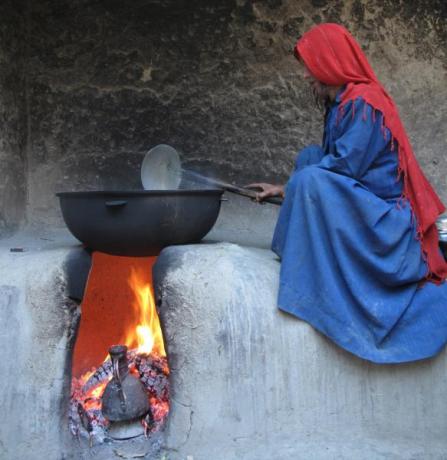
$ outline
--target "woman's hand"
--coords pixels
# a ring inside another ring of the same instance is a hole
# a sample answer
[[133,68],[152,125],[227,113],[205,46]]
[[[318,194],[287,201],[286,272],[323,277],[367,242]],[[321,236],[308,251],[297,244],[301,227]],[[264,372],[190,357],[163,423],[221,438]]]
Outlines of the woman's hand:
[[256,201],[260,202],[269,197],[274,197],[279,196],[284,198],[285,194],[285,190],[283,185],[277,185],[266,183],[253,183],[247,185],[246,188],[251,188],[260,189],[260,191],[256,193]]

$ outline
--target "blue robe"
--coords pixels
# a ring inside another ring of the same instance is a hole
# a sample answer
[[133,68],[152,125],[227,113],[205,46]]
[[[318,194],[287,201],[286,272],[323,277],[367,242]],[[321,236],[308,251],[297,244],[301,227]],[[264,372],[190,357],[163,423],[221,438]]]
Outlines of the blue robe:
[[272,248],[281,258],[281,266],[278,305],[280,309],[306,321],[341,347],[362,358],[379,363],[396,363],[427,358],[439,352],[447,341],[447,284],[420,283],[427,272],[409,203],[399,200],[402,193],[403,182],[397,179],[398,158],[388,130],[383,128],[381,113],[374,110],[360,98],[347,104],[343,113],[339,112],[340,92],[327,114],[322,147],[312,146],[305,148],[297,157],[295,170],[287,183],[285,197],[273,237]]

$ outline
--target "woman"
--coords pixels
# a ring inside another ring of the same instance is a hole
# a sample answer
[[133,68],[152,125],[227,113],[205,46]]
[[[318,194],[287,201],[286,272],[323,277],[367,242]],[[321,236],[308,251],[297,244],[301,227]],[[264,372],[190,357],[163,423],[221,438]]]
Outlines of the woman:
[[305,149],[298,156],[295,170],[285,188],[268,184],[252,184],[263,188],[258,197],[260,201],[268,196],[285,195],[271,247],[281,257],[281,267],[278,305],[280,309],[307,321],[342,347],[362,358],[379,363],[395,363],[427,358],[438,353],[447,341],[447,285],[443,282],[447,274],[447,266],[438,248],[438,236],[435,222],[444,207],[423,174],[415,158],[393,101],[381,85],[356,41],[342,25],[322,24],[311,29],[295,45],[295,55],[304,67],[304,76],[311,84],[314,94],[328,103],[322,147],[312,146]]

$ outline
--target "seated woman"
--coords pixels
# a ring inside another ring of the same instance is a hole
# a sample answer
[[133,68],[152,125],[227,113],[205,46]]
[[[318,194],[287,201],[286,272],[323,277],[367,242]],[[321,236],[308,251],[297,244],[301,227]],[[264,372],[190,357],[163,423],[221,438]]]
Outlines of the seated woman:
[[447,341],[447,285],[443,282],[447,274],[447,266],[438,248],[438,236],[435,222],[444,207],[423,174],[415,158],[393,101],[379,82],[358,44],[345,28],[335,24],[322,24],[311,29],[296,43],[295,56],[304,68],[304,76],[310,83],[315,94],[327,103],[323,145],[306,147],[297,157],[295,171],[285,187],[268,184],[251,184],[262,188],[258,195],[259,201],[269,196],[284,195],[284,200],[274,234],[272,249],[281,257],[281,266],[278,305],[280,309],[305,320],[340,346],[360,357],[378,363],[397,363],[430,357],[438,353]]

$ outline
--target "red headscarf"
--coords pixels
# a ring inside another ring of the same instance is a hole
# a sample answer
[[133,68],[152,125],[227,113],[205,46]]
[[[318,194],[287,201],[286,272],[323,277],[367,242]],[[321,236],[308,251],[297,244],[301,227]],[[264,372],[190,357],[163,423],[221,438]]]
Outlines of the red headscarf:
[[398,145],[399,175],[403,175],[403,198],[408,199],[417,222],[417,233],[421,243],[423,254],[427,261],[428,267],[427,279],[439,284],[447,277],[447,265],[439,251],[436,218],[446,209],[424,175],[415,157],[399,115],[396,105],[380,83],[357,42],[343,26],[328,23],[316,26],[302,36],[295,45],[295,55],[301,58],[314,77],[324,84],[334,86],[347,85],[341,96],[341,109],[349,102],[361,97],[376,110],[383,114],[384,124],[392,134],[392,148],[396,139]]

